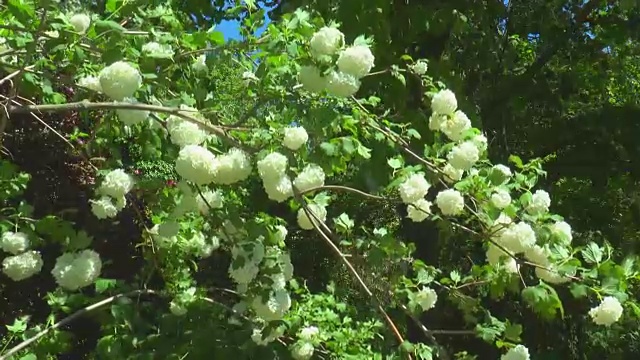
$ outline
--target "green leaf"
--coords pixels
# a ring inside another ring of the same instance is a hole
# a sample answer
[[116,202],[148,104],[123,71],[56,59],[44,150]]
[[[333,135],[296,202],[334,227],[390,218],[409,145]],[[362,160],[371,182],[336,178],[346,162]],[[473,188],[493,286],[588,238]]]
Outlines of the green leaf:
[[20,360],[37,360],[37,356],[34,354],[32,352],[21,357]]
[[593,264],[594,263],[598,263],[602,260],[603,254],[603,250],[594,242],[590,242],[581,252],[582,255],[586,262]]
[[579,298],[586,297],[588,293],[588,288],[586,285],[577,283],[572,283],[570,287],[570,291],[575,298]]
[[105,8],[107,11],[112,13],[116,11],[117,7],[117,4],[118,0],[107,0],[106,5],[105,3]]
[[504,334],[505,339],[515,342],[520,342],[520,337],[522,333],[523,328],[522,325],[518,324],[508,324],[505,329]]
[[365,159],[370,159],[371,157],[371,149],[368,148],[361,144],[358,144],[356,151],[357,151],[358,155]]
[[353,220],[349,218],[348,214],[344,213],[341,214],[341,215],[334,219],[336,226],[341,228],[345,230],[349,230],[353,228],[355,224]]
[[96,20],[94,23],[96,28],[98,29],[107,30],[113,30],[118,32],[122,32],[126,31],[126,28],[125,28],[118,23],[114,21],[110,20]]
[[30,1],[29,2],[22,0],[8,0],[7,5],[10,13],[23,23],[27,23],[35,17],[35,9],[34,2]]
[[388,165],[394,170],[399,169],[403,166],[403,158],[401,157],[397,157],[395,158],[391,158],[387,160]]
[[95,289],[97,293],[102,293],[110,289],[115,288],[116,284],[116,280],[114,279],[106,279],[100,278],[96,280],[95,285]]
[[514,155],[510,155],[508,159],[508,161],[512,163],[517,167],[521,169],[524,167],[522,159],[518,156]]

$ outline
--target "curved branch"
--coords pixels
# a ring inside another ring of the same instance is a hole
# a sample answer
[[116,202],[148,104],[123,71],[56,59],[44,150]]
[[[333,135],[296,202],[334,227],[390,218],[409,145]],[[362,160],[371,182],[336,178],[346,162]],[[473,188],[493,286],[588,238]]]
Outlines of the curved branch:
[[312,188],[300,193],[301,195],[309,193],[316,191],[325,190],[339,190],[353,193],[369,198],[376,200],[390,200],[384,197],[371,194],[365,192],[357,189],[345,186],[337,185],[323,185],[323,186]]

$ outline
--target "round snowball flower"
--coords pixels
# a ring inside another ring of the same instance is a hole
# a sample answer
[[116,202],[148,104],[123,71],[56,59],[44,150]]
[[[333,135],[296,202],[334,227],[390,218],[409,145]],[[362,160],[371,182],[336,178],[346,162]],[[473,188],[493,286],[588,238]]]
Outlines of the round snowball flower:
[[297,150],[308,141],[309,137],[307,132],[304,127],[300,126],[296,126],[294,127],[288,127],[284,129],[284,136],[283,145],[288,148],[292,150]]
[[196,194],[196,202],[198,210],[201,214],[206,215],[210,212],[210,208],[215,209],[219,209],[223,207],[223,197],[221,191],[213,191],[209,190],[207,191],[203,191],[201,195],[200,193]]
[[96,200],[90,200],[92,213],[99,219],[113,218],[117,215],[119,211],[118,206],[114,203],[112,198],[105,195]]
[[462,176],[463,176],[464,170],[455,168],[450,164],[446,164],[442,171],[444,174],[444,178],[445,182],[450,183],[452,183],[461,180]]
[[492,167],[493,172],[501,175],[500,183],[503,183],[507,181],[512,177],[512,173],[509,167],[506,166],[501,164],[497,164]]
[[510,195],[508,191],[504,189],[497,189],[491,196],[491,202],[495,207],[499,209],[503,209],[510,205],[511,201],[511,199]]
[[263,181],[280,179],[285,173],[287,169],[288,164],[288,160],[286,156],[278,152],[272,152],[266,156],[261,160],[257,162],[257,166],[258,172]]
[[416,201],[415,203],[407,205],[407,213],[408,213],[407,217],[411,219],[412,221],[417,222],[421,222],[425,220],[431,213],[431,207],[432,203],[423,198]]
[[501,360],[529,360],[530,358],[529,352],[527,348],[525,346],[521,345],[517,345],[509,350],[507,353],[501,356]]
[[563,221],[559,221],[551,225],[551,230],[554,235],[559,239],[561,244],[568,246],[572,240],[572,231],[571,226],[567,223]]
[[411,66],[412,71],[417,75],[423,75],[427,72],[428,68],[428,66],[427,62],[423,60],[420,60]]
[[73,26],[75,31],[79,33],[83,34],[87,31],[90,26],[91,22],[91,18],[88,15],[84,14],[75,14],[69,19],[69,23]]
[[[297,220],[298,224],[302,229],[306,230],[310,230],[314,229],[315,218],[310,219],[310,218],[304,208],[299,208],[297,215]],[[327,212],[326,208],[317,204],[308,204],[308,210],[318,219],[323,222],[326,220]]]
[[313,188],[317,188],[323,186],[325,181],[325,174],[322,168],[315,164],[308,164],[298,175],[295,179],[293,183],[295,187],[299,192],[303,193]]
[[336,28],[332,27],[323,27],[314,33],[309,43],[312,55],[317,58],[334,55],[344,44],[344,34]]
[[40,272],[43,265],[43,261],[39,252],[35,251],[28,251],[19,255],[6,257],[2,262],[3,272],[14,281],[20,281],[28,278]]
[[139,71],[130,64],[123,61],[117,61],[106,67],[99,73],[99,78],[102,90],[105,94],[114,100],[119,101],[132,96],[142,84],[142,78]]
[[245,153],[241,149],[233,148],[226,154],[219,156],[214,172],[215,174],[214,183],[229,185],[244,180],[251,174],[251,162]]
[[318,328],[314,326],[308,326],[300,330],[299,338],[301,339],[310,341],[311,340],[318,336],[319,332]]
[[187,145],[181,149],[177,158],[175,166],[176,171],[181,177],[198,185],[206,185],[212,182],[215,177],[215,171],[217,160],[216,156],[207,149],[201,146],[195,145]]
[[[128,126],[132,126],[146,121],[150,113],[149,111],[144,110],[122,109],[116,109],[116,114],[117,112],[118,117],[124,124]],[[137,100],[133,98],[125,98],[122,102],[133,104],[137,103]]]
[[419,173],[416,173],[409,176],[404,182],[400,184],[398,188],[402,201],[406,204],[412,204],[421,199],[424,198],[431,186],[426,179],[424,175]]
[[605,326],[609,326],[618,321],[621,317],[623,312],[623,308],[621,304],[617,298],[610,296],[605,296],[602,300],[598,306],[593,308],[589,311],[589,315],[592,319],[595,324]]
[[58,284],[62,287],[69,290],[75,290],[92,284],[99,275],[101,271],[102,263],[98,254],[92,250],[84,250],[78,253],[66,253],[58,257],[52,273]]
[[81,78],[77,81],[77,85],[99,93],[102,92],[102,87],[99,78],[95,76],[86,76]]
[[293,359],[298,360],[304,360],[311,359],[314,352],[314,348],[313,344],[307,341],[302,341],[294,344],[291,350],[291,355]]
[[162,44],[155,42],[149,42],[142,46],[142,53],[148,57],[159,58],[172,58],[174,53],[169,45]]
[[340,71],[344,73],[349,74],[357,78],[361,78],[368,74],[374,65],[375,58],[368,46],[362,45],[355,45],[347,48],[341,52],[336,63]]
[[455,95],[450,89],[445,89],[441,90],[433,96],[431,105],[432,111],[438,114],[447,115],[453,115],[457,108],[457,100]]
[[14,232],[8,231],[4,232],[0,238],[0,247],[4,251],[15,255],[23,252],[27,250],[30,245],[30,241],[27,234],[20,232]]
[[351,75],[345,73],[333,71],[327,76],[326,89],[327,93],[334,96],[339,97],[348,97],[356,94],[359,89],[361,84],[359,80],[355,77]]
[[269,199],[279,202],[283,202],[290,198],[294,195],[293,190],[293,184],[289,177],[285,173],[279,177],[274,179],[270,178],[263,181],[263,186],[267,194]]
[[[189,145],[200,145],[207,139],[208,133],[198,124],[194,122],[186,120],[176,115],[171,115],[167,120],[167,129],[172,143],[180,147],[183,147]],[[193,113],[189,115],[196,114]]]
[[470,141],[478,148],[481,153],[487,150],[488,146],[488,140],[484,134],[478,134],[473,137]]
[[321,92],[325,89],[327,80],[322,75],[320,71],[317,67],[313,66],[302,66],[299,71],[298,75],[298,79],[302,85],[305,89],[311,92],[317,93]]
[[445,215],[450,216],[457,215],[461,213],[464,209],[464,199],[462,195],[458,190],[450,189],[440,191],[436,197],[436,203],[441,212]]
[[98,190],[98,193],[115,198],[123,197],[125,195],[133,188],[134,183],[134,179],[123,170],[121,169],[115,169],[108,173],[103,180]]
[[504,267],[508,272],[512,273],[516,273],[518,270],[518,265],[515,259],[509,254],[497,246],[493,244],[489,244],[486,254],[487,262],[492,265],[496,266],[500,265]]
[[540,215],[548,212],[551,202],[549,194],[543,190],[537,190],[532,196],[532,198],[526,209],[530,214],[535,215]]
[[440,126],[439,130],[441,130],[450,140],[455,141],[459,141],[463,139],[464,131],[471,129],[471,121],[463,111],[457,110],[453,115],[449,117],[445,117],[445,119]]
[[509,225],[499,237],[498,242],[507,249],[511,251],[515,254],[525,252],[536,244],[536,235],[532,227],[524,221]]
[[415,295],[415,300],[422,309],[424,311],[430,310],[430,309],[434,308],[438,298],[436,293],[432,288],[425,287],[418,291]]
[[480,154],[478,148],[471,141],[467,141],[455,146],[454,146],[450,152],[448,153],[447,158],[452,166],[458,169],[467,170],[471,169],[475,163],[479,160]]

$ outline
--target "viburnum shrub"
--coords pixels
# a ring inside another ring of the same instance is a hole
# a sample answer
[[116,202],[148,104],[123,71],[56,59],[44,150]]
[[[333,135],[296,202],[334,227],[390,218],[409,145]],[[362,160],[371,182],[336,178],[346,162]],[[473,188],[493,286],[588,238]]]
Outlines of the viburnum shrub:
[[[251,1],[229,11],[247,11],[245,41],[226,43],[215,29],[195,29],[179,8],[142,1],[106,1],[106,15],[52,1],[14,0],[0,6],[0,53],[10,91],[0,96],[4,107],[0,128],[9,135],[18,115],[81,112],[91,124],[84,146],[71,149],[92,162],[94,153],[108,154],[104,161],[92,163],[98,175],[89,201],[92,217],[114,228],[128,206],[149,222],[133,246],[145,249],[144,274],[129,282],[100,276],[119,263],[103,257],[91,247],[100,233],[89,234],[54,213],[34,220],[33,211],[20,197],[30,177],[3,159],[0,187],[2,268],[6,281],[24,282],[44,270],[60,287],[46,296],[52,312],[46,325],[28,325],[23,317],[10,329],[20,335],[7,340],[2,360],[16,354],[50,356],[62,352],[71,340],[60,335],[62,327],[78,317],[64,312],[89,312],[111,305],[111,315],[101,319],[102,334],[95,351],[101,357],[119,359],[142,353],[202,357],[210,351],[229,356],[241,351],[270,359],[275,352],[297,359],[324,358],[452,358],[473,358],[462,349],[446,349],[435,336],[448,333],[421,322],[421,315],[450,303],[463,314],[468,328],[451,330],[475,335],[499,347],[504,360],[529,359],[533,344],[521,344],[518,317],[498,319],[483,306],[487,300],[513,299],[515,295],[543,319],[563,316],[564,308],[556,289],[567,288],[592,309],[582,315],[599,326],[611,326],[623,317],[635,317],[639,308],[626,292],[639,273],[633,258],[617,264],[608,244],[571,245],[575,235],[561,216],[550,212],[554,198],[535,184],[545,175],[540,158],[527,163],[513,155],[509,164],[492,164],[487,157],[487,139],[464,112],[454,92],[430,76],[426,60],[399,60],[392,79],[380,76],[391,69],[377,69],[375,54],[385,49],[365,34],[352,40],[345,37],[338,26],[300,9],[269,25],[259,39],[250,32],[261,20],[251,14]],[[439,224],[447,241],[479,244],[486,257],[470,265],[425,262],[414,257],[414,246],[397,239],[399,219],[392,210],[373,227],[353,220],[359,217],[331,207],[346,193],[379,203],[382,210],[403,206],[410,222]],[[326,246],[354,280],[352,288],[372,301],[365,311],[331,284],[326,292],[310,292],[293,263],[293,236],[305,251]],[[424,124],[389,117],[384,93],[363,95],[362,82],[395,81],[408,77],[421,81],[432,112]],[[230,118],[209,83],[217,59],[229,53],[240,71],[232,81],[242,86],[242,96],[255,103],[244,119]],[[141,160],[171,164],[176,186],[148,180],[120,155],[122,142],[146,146]],[[374,285],[353,262],[382,266],[403,263],[408,265]],[[146,334],[140,327],[143,316],[133,311],[141,295],[156,296],[165,302],[145,304]],[[405,318],[422,328],[422,341],[411,343],[405,337]],[[76,91],[75,101],[69,102],[52,86],[62,78]],[[212,269],[222,269],[233,289],[215,286]],[[364,186],[358,169],[373,169],[375,173]],[[223,331],[216,346],[206,336],[215,331]],[[60,256],[41,256],[54,244]],[[144,199],[143,212],[132,202]],[[230,297],[215,298],[221,291]]]

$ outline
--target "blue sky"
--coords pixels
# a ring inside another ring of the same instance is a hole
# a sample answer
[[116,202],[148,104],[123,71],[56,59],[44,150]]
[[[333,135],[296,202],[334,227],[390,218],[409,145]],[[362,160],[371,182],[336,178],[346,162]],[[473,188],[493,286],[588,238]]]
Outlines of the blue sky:
[[[216,30],[221,31],[224,35],[226,40],[236,40],[241,39],[239,28],[239,21],[224,21],[216,26]],[[265,13],[265,24],[260,28],[258,30],[256,35],[260,34],[264,31],[270,20],[267,14],[269,8]]]

